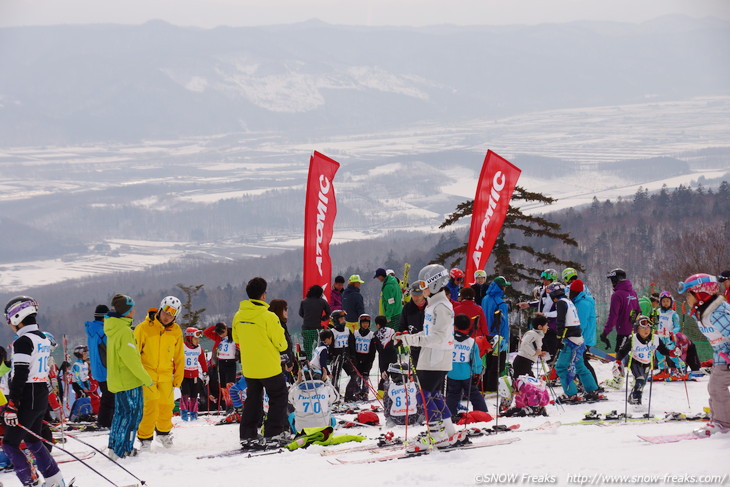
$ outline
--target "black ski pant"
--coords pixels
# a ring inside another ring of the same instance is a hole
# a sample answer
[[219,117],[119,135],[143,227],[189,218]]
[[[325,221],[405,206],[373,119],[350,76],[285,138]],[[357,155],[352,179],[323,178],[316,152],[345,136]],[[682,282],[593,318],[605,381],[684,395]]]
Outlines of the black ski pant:
[[485,377],[485,391],[494,392],[498,390],[498,380],[505,368],[506,364],[507,352],[503,351],[496,355],[492,353],[487,354],[487,367]]
[[583,356],[584,363],[586,367],[593,377],[597,384],[599,383],[595,371],[589,361],[588,354],[588,349],[587,349]]
[[263,399],[264,389],[269,397],[269,408],[264,423],[264,436],[269,437],[276,436],[287,430],[288,425],[287,416],[287,402],[288,391],[284,375],[281,373],[272,377],[259,379],[246,377],[247,387],[247,398],[244,404],[240,426],[240,439],[253,439],[257,437],[258,424],[263,410]]
[[383,372],[387,372],[389,365],[397,362],[397,351],[391,344],[389,347],[385,347],[382,351],[378,352],[378,360],[380,376],[380,380],[378,386],[378,390],[384,391],[385,383],[385,379],[383,379]]
[[531,360],[521,356],[518,354],[512,364],[512,374],[513,380],[522,375],[528,375],[534,378],[533,367],[535,363]]
[[100,427],[110,428],[111,426],[115,408],[115,395],[108,390],[107,381],[99,382],[99,385],[101,393],[99,409],[97,420],[97,425]]

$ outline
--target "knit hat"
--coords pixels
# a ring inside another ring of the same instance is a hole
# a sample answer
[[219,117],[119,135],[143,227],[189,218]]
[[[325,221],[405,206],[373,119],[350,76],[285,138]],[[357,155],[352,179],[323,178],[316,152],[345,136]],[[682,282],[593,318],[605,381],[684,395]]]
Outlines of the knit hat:
[[101,304],[96,307],[94,314],[94,318],[99,321],[103,320],[105,315],[109,312],[109,308],[105,305]]
[[578,279],[576,279],[571,283],[569,287],[571,292],[579,293],[583,291],[584,291],[584,284],[582,280]]
[[135,304],[133,300],[128,296],[121,294],[117,294],[112,298],[111,305],[115,312],[122,316],[126,316],[131,310]]

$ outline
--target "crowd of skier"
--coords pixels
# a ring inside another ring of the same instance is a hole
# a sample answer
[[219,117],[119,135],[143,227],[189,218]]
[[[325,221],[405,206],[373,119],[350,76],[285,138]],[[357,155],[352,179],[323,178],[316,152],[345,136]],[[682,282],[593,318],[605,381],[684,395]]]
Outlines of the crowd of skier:
[[[457,429],[454,423],[490,420],[485,394],[497,393],[499,415],[545,415],[550,400],[567,405],[603,400],[603,387],[619,387],[629,371],[635,380],[627,402],[642,405],[647,380],[686,380],[690,372],[703,366],[710,374],[709,389],[711,420],[695,433],[709,435],[730,430],[730,271],[718,275],[696,274],[679,283],[677,292],[684,297],[699,328],[713,349],[713,360],[700,364],[694,347],[681,329],[674,296],[668,291],[640,298],[622,268],[607,273],[613,288],[607,320],[599,335],[594,297],[575,269],[542,271],[532,300],[516,303],[517,313],[529,315],[529,331],[514,333],[510,324],[510,308],[504,290],[512,284],[500,275],[487,282],[486,272],[478,269],[468,285],[463,271],[432,264],[422,268],[413,284],[398,279],[393,271],[379,267],[373,276],[381,285],[378,314],[367,314],[360,288],[364,282],[359,275],[335,278],[328,302],[321,287],[312,285],[298,309],[303,322],[301,343],[294,343],[288,329],[288,303],[280,299],[268,300],[266,279],[253,277],[229,326],[221,322],[204,329],[178,326],[182,305],[178,297],[168,296],[141,316],[132,297],[116,293],[108,306],[102,303],[93,310],[93,320],[85,323],[88,345],[76,347],[59,368],[50,356],[58,342],[37,323],[38,301],[23,295],[9,300],[3,314],[17,336],[8,352],[0,347],[0,374],[7,375],[0,398],[4,431],[1,463],[14,470],[23,485],[66,486],[57,463],[50,454],[54,427],[95,422],[95,428],[109,430],[108,456],[115,461],[149,450],[155,440],[166,449],[173,445],[173,413],[178,410],[183,421],[197,421],[200,408],[225,410],[227,422],[240,422],[239,439],[243,449],[298,448],[314,441],[329,444],[352,438],[333,434],[335,408],[354,409],[380,398],[388,424],[425,424],[425,431],[407,446],[409,452],[453,447],[467,441],[465,429]],[[615,362],[616,377],[600,384],[588,358],[597,355]],[[355,422],[376,423],[379,418],[365,407]],[[203,335],[213,341],[212,353],[206,354],[199,343]],[[603,354],[595,348],[598,338],[616,355]],[[377,380],[369,380],[377,357]],[[559,382],[563,391],[559,396],[553,386]]]

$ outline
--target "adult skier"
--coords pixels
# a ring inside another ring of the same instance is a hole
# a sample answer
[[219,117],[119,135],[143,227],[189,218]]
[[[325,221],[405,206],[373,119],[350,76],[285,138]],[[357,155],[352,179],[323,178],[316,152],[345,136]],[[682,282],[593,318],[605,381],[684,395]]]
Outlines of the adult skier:
[[608,317],[605,325],[604,330],[600,336],[601,340],[609,350],[611,346],[608,335],[615,327],[617,335],[616,337],[615,352],[619,351],[632,332],[634,320],[641,314],[641,311],[637,294],[634,290],[631,283],[627,278],[626,272],[622,268],[617,268],[612,270],[607,274],[607,278],[611,280],[612,286],[614,291],[611,297]]

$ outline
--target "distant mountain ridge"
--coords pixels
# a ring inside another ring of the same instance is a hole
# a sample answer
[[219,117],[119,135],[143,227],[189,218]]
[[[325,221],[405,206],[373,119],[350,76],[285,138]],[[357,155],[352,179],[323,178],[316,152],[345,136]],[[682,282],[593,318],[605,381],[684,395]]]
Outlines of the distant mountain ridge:
[[427,120],[445,122],[473,117],[500,116],[546,109],[641,102],[650,96],[658,100],[727,93],[730,68],[719,52],[730,37],[730,23],[711,19],[701,20],[672,16],[641,24],[595,22],[522,26],[439,26],[416,28],[334,26],[315,21],[283,26],[204,29],[177,27],[158,20],[137,26],[103,25],[1,28],[0,38],[0,146],[59,145],[97,141],[123,142],[247,131],[288,131],[297,135],[369,131]]

